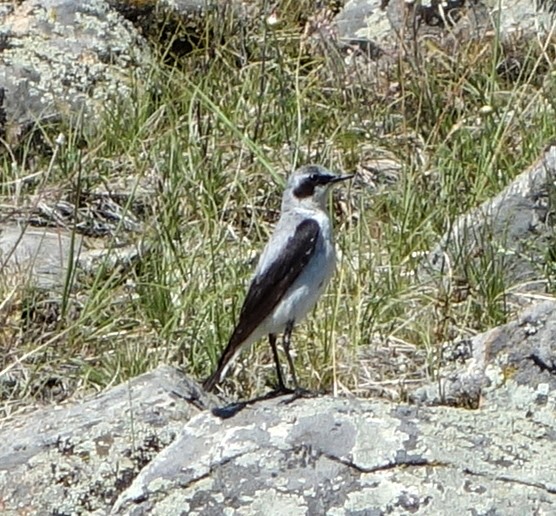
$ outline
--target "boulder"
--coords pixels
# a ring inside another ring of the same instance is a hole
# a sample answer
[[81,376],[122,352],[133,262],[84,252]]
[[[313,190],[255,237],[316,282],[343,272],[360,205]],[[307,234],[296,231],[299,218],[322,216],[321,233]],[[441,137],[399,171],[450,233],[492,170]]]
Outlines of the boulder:
[[556,449],[555,422],[548,419],[556,399],[552,393],[549,405],[536,410],[545,413],[545,418],[527,417],[523,411],[471,411],[446,407],[424,408],[396,405],[381,401],[323,398],[298,400],[287,405],[281,400],[268,401],[249,408],[230,419],[221,420],[206,411],[191,420],[172,444],[148,464],[116,502],[113,514],[193,515],[242,514],[292,515],[317,514],[527,514],[551,510],[556,500],[556,468],[552,454]]
[[349,0],[334,20],[333,27],[341,44],[356,47],[375,58],[395,50],[398,46],[397,41],[415,41],[424,36],[454,37],[459,41],[499,34],[503,41],[517,35],[528,37],[551,33],[554,29],[556,4],[551,0],[536,2],[529,0],[451,0],[444,1],[430,0],[417,1],[395,0]]
[[43,228],[32,227],[28,225],[9,224],[0,227],[0,279],[4,280],[18,278],[20,283],[31,284],[43,289],[53,289],[68,284],[72,284],[76,266],[82,250],[82,237],[65,229]]
[[[164,366],[80,403],[49,407],[2,421],[0,429],[0,497],[3,514],[14,514],[24,509],[33,514],[123,514],[128,515],[229,514],[445,514],[462,513],[515,514],[550,513],[556,502],[556,421],[554,417],[555,388],[544,389],[544,399],[520,404],[490,405],[477,410],[448,407],[420,407],[386,401],[325,397],[293,399],[289,396],[250,403],[235,411],[216,410],[216,399],[203,392],[195,382],[170,367]],[[222,420],[217,414],[233,415]]]
[[506,289],[517,286],[514,292],[544,291],[546,287],[542,268],[551,260],[550,251],[553,238],[553,186],[556,179],[556,144],[551,144],[529,168],[517,176],[503,191],[474,210],[457,218],[426,259],[425,269],[442,277],[469,276],[466,271],[482,269],[481,262],[488,260],[490,274],[500,274]]
[[172,367],[162,366],[155,370],[109,390],[94,398],[77,403],[43,408],[11,420],[3,420],[0,424],[0,507],[2,514],[19,514],[24,510],[31,514],[107,514],[120,493],[129,485],[136,474],[180,434],[185,422],[200,411],[199,407],[211,404],[210,397]]
[[418,388],[409,395],[414,403],[433,405],[442,404],[464,407],[497,409],[502,410],[513,409],[526,412],[536,406],[546,406],[556,389],[556,303],[553,299],[530,305],[513,321],[468,339],[445,344],[441,352],[436,378],[427,385]]
[[135,28],[101,0],[25,0],[21,2],[10,2],[0,8],[0,89],[4,96],[0,116],[0,136],[10,143],[17,143],[25,133],[36,125],[84,116],[93,116],[109,101],[117,101],[130,95],[131,89],[129,82],[132,71],[147,68],[150,57],[149,50]]

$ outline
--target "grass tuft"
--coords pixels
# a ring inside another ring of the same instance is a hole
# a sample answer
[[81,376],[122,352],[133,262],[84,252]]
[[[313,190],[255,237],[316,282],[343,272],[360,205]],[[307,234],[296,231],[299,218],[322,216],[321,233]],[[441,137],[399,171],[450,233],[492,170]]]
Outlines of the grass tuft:
[[[312,2],[289,2],[278,25],[269,25],[263,17],[238,31],[235,23],[208,18],[206,30],[210,44],[200,38],[189,53],[168,58],[176,48],[171,37],[148,69],[130,81],[130,95],[105,106],[101,122],[92,127],[47,127],[38,135],[45,152],[37,152],[30,142],[0,153],[2,205],[17,207],[27,216],[36,215],[41,202],[51,206],[64,200],[76,207],[73,215],[44,223],[87,235],[90,247],[132,244],[145,248],[140,261],[128,267],[114,268],[107,258],[93,275],[79,277],[73,288],[52,295],[0,284],[0,314],[2,325],[0,356],[0,392],[7,414],[26,404],[101,389],[140,374],[163,362],[178,365],[200,380],[210,373],[234,326],[255,261],[278,216],[281,192],[288,173],[305,162],[319,162],[335,170],[358,170],[359,176],[350,188],[336,193],[331,206],[341,258],[336,276],[316,310],[294,333],[295,360],[301,383],[307,387],[360,394],[390,393],[435,372],[437,351],[444,342],[471,335],[506,321],[513,311],[506,294],[515,286],[505,284],[495,250],[486,244],[480,261],[463,257],[437,286],[422,282],[419,273],[422,254],[433,247],[457,217],[495,195],[537,157],[546,144],[556,136],[554,42],[501,44],[493,40],[470,43],[449,51],[429,44],[385,72],[361,58],[346,64],[338,47],[312,45],[305,29],[311,19]],[[271,355],[266,342],[244,351],[223,388],[234,395],[251,396],[275,382]],[[118,223],[99,217],[101,197],[119,208]],[[538,271],[554,293],[554,256]],[[64,134],[65,144],[55,144],[58,133]]]

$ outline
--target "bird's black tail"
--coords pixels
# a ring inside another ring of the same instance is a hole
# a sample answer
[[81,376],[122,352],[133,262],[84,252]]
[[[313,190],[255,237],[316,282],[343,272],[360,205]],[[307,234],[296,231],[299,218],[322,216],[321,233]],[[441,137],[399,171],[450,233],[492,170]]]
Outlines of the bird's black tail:
[[203,383],[203,388],[208,392],[212,391],[223,379],[225,375],[224,373],[228,366],[235,356],[241,346],[245,341],[240,331],[236,328],[220,358],[216,369],[211,376],[208,377]]
[[221,375],[222,377],[222,370],[219,366],[213,374],[206,379],[203,383],[203,387],[205,391],[209,392],[213,391],[217,384],[222,380]]

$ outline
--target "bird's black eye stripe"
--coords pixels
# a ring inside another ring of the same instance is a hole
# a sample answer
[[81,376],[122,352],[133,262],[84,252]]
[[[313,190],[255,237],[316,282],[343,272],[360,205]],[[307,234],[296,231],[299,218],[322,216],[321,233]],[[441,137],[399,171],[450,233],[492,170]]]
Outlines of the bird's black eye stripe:
[[335,177],[327,174],[317,173],[312,173],[303,180],[295,189],[293,193],[298,198],[303,198],[311,196],[314,194],[315,187],[319,185],[325,185],[331,182]]

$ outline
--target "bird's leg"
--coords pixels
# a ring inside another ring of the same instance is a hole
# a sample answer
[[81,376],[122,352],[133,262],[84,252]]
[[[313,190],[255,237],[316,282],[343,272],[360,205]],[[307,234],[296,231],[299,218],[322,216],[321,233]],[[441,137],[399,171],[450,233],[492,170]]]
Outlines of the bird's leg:
[[285,385],[282,371],[279,359],[278,352],[276,344],[276,339],[277,341],[276,334],[268,334],[269,341],[272,351],[273,357],[275,362],[278,384],[276,391],[279,392],[289,392]]
[[283,403],[287,404],[291,403],[300,398],[307,398],[316,396],[316,394],[306,389],[300,387],[298,383],[293,362],[290,353],[291,336],[293,329],[294,321],[289,321],[286,327],[283,338],[283,346],[291,373],[294,386],[294,390],[291,398],[287,399]]
[[295,391],[299,390],[299,386],[298,384],[294,366],[290,353],[291,336],[293,329],[294,323],[293,319],[287,323],[284,333],[283,338],[283,346],[291,373]]

